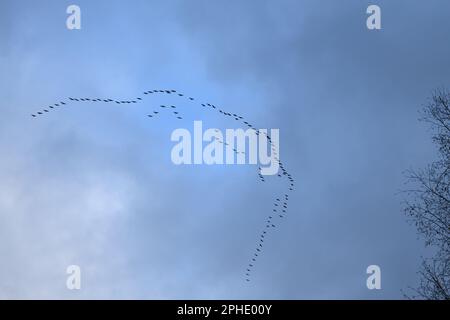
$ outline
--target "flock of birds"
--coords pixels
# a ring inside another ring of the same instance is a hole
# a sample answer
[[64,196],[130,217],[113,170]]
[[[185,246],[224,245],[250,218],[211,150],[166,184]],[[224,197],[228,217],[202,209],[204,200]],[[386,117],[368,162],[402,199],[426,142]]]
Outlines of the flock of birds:
[[[31,114],[34,119],[49,113],[54,110],[61,109],[73,103],[78,103],[83,102],[94,103],[98,102],[112,104],[136,104],[144,102],[145,98],[151,95],[156,95],[160,94],[169,95],[174,95],[186,99],[191,103],[195,103],[202,108],[211,110],[219,113],[226,117],[229,117],[242,124],[252,130],[254,130],[256,135],[265,135],[275,159],[279,164],[281,171],[276,175],[280,178],[286,178],[285,191],[274,200],[273,207],[264,223],[264,227],[259,235],[255,249],[246,268],[245,277],[245,281],[250,282],[252,272],[260,255],[263,251],[264,246],[270,231],[277,227],[275,220],[277,218],[282,219],[286,217],[288,211],[289,193],[293,191],[295,186],[295,182],[292,176],[286,169],[284,165],[281,161],[276,151],[275,145],[269,134],[256,128],[242,116],[235,113],[231,113],[210,103],[197,103],[195,98],[191,97],[172,89],[168,90],[155,89],[143,92],[143,95],[130,100],[120,100],[100,98],[77,98],[69,97],[68,99],[43,108],[35,113]],[[161,105],[146,116],[150,118],[155,118],[163,112],[169,112],[178,120],[184,119],[179,109],[176,105]],[[258,171],[258,176],[261,182],[265,182],[266,178],[261,173],[261,169],[259,166]],[[239,151],[235,148],[232,149],[236,154],[240,153],[245,155],[245,151]],[[218,139],[218,142],[224,144],[229,147],[228,143]]]

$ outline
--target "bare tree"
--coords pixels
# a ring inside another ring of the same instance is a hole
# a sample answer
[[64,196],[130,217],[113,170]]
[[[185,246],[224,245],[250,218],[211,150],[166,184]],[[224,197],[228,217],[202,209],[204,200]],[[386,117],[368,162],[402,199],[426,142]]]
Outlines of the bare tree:
[[408,195],[404,211],[411,222],[415,224],[419,234],[423,236],[427,246],[433,247],[435,251],[434,257],[430,259],[423,259],[422,266],[419,272],[421,278],[418,288],[412,289],[415,294],[407,296],[411,298],[439,300],[443,299],[450,300],[450,92],[443,90],[439,90],[434,93],[431,100],[424,108],[421,120],[429,124],[433,133],[432,140],[438,146],[439,156],[437,160],[426,168],[418,171],[408,171],[408,184],[413,188],[406,191]]

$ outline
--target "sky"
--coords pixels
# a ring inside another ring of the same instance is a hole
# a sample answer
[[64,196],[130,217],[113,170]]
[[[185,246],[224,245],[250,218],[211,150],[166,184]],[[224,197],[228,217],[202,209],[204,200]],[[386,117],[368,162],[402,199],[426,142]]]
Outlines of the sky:
[[[421,257],[430,253],[402,211],[407,169],[420,169],[437,158],[427,125],[418,121],[419,113],[435,89],[450,87],[449,2],[444,0],[422,1],[243,0],[100,1],[0,1],[0,299],[402,299],[404,290],[417,285]],[[290,196],[288,215],[270,235],[248,282],[243,275],[274,199],[283,189],[276,177],[267,177],[267,183],[259,182],[255,165],[231,166],[175,166],[171,161],[171,133],[178,128],[193,129],[193,120],[202,120],[205,127],[238,128],[236,122],[176,100],[185,115],[180,122],[168,116],[150,120],[145,114],[161,103],[174,103],[174,96],[153,96],[140,105],[115,105],[100,103],[73,104],[35,119],[29,115],[69,97],[132,98],[154,88],[174,89],[244,116],[259,128],[280,129],[280,158],[297,183]],[[368,30],[366,9],[371,3],[381,6],[382,30]],[[67,7],[73,3],[81,7],[81,30],[66,29]],[[369,290],[366,285],[368,265],[381,266],[381,290]],[[81,269],[81,290],[68,290],[66,267],[77,264]]]

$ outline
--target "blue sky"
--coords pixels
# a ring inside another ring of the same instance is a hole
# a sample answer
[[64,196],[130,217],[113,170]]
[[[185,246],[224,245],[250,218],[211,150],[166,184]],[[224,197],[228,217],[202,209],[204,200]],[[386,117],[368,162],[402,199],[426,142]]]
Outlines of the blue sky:
[[[144,298],[357,299],[402,298],[401,290],[416,285],[420,256],[429,254],[402,212],[404,170],[423,167],[437,156],[426,126],[418,121],[419,112],[435,88],[449,87],[450,58],[448,1],[333,1],[329,0],[281,1],[134,1],[1,1],[0,7],[0,186],[0,298]],[[236,123],[181,103],[186,116],[180,123],[167,116],[151,122],[145,115],[156,105],[173,102],[170,97],[152,97],[149,102],[138,106],[114,106],[103,104],[79,104],[34,120],[29,114],[69,96],[129,99],[154,88],[175,89],[240,114],[260,128],[280,128],[280,157],[297,181],[297,187],[290,197],[289,217],[273,231],[249,283],[244,282],[243,273],[280,184],[275,178],[261,185],[252,166],[174,166],[170,160],[172,130],[181,127],[192,128],[193,120],[202,120],[207,127],[234,128]],[[366,7],[374,2],[382,9],[382,31],[366,30]],[[373,263],[382,267],[382,290],[367,290],[365,269]],[[82,268],[82,290],[66,290],[66,266],[76,264]],[[82,29],[70,31],[65,26],[69,4],[79,4],[82,14]]]

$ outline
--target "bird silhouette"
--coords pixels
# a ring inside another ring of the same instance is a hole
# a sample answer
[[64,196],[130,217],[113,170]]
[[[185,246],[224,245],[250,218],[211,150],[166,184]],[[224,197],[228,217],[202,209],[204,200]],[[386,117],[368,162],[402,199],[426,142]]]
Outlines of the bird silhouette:
[[[295,184],[293,177],[286,169],[283,163],[279,160],[274,143],[269,135],[265,132],[257,129],[247,120],[241,115],[229,112],[210,103],[206,102],[198,103],[198,105],[203,108],[208,107],[216,111],[223,116],[231,117],[236,121],[241,120],[243,124],[252,130],[258,136],[262,134],[265,136],[275,158],[278,161],[281,172],[276,175],[280,178],[286,177],[286,180],[289,182],[286,188],[289,192],[284,194],[285,203],[284,201],[281,212],[284,214],[277,214],[276,218],[284,218],[287,212],[289,197],[288,193],[293,191]],[[184,94],[172,89],[155,89],[143,92],[143,96],[139,96],[129,100],[116,100],[109,98],[81,98],[69,97],[67,101],[61,101],[53,105],[56,107],[68,104],[68,102],[102,102],[106,103],[113,102],[117,104],[132,104],[145,103],[144,99],[149,94],[166,94],[177,93],[177,96],[181,99],[186,99],[192,102],[196,99],[190,96],[186,98]],[[267,229],[262,231],[257,252],[261,252],[262,244],[264,241],[265,236],[270,227],[275,228],[275,224],[272,221],[274,216],[269,216],[266,226]],[[45,113],[50,113],[48,109],[44,109],[30,115],[34,118]],[[262,168],[258,168],[258,177],[261,182],[265,182],[266,178],[260,173]],[[153,114],[147,114],[147,118],[153,118],[160,113],[157,111],[153,111]],[[173,111],[173,115],[178,119],[183,119],[178,111]],[[233,151],[237,154],[245,154],[245,152],[232,148]],[[278,204],[274,203],[272,212],[277,212]],[[228,148],[229,144],[223,141],[216,140]],[[256,254],[252,260],[254,263],[258,255]],[[170,108],[176,109],[176,105],[170,105]],[[161,109],[166,109],[166,105],[161,105]],[[50,111],[54,109],[54,106],[49,106]],[[278,196],[275,201],[280,202],[280,198]],[[250,270],[254,265],[250,264]]]

